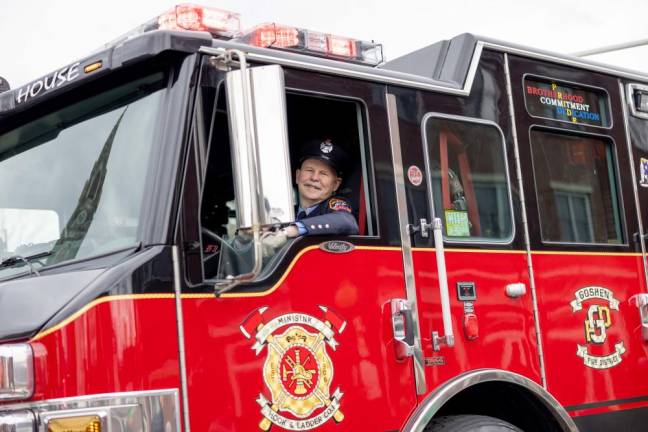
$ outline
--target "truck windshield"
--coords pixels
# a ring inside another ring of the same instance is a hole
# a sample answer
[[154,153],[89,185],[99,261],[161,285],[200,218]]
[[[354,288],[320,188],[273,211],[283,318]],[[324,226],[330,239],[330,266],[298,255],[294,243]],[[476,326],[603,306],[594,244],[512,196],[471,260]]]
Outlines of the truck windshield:
[[38,269],[63,262],[103,254],[137,244],[144,187],[165,83],[164,74],[160,72],[131,81],[28,121],[20,126],[0,134],[0,251],[0,261],[17,264],[0,267],[0,278],[25,271],[27,260],[7,258],[41,256],[29,265]]

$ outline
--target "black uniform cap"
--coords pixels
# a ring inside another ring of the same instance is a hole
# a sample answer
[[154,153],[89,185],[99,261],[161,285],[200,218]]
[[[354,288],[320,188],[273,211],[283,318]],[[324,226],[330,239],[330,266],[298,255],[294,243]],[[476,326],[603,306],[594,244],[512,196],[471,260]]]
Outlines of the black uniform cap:
[[300,158],[300,166],[307,159],[313,158],[321,160],[325,162],[337,172],[338,176],[341,176],[345,169],[348,161],[348,156],[341,146],[330,139],[328,138],[322,140],[321,139],[308,141],[301,149]]

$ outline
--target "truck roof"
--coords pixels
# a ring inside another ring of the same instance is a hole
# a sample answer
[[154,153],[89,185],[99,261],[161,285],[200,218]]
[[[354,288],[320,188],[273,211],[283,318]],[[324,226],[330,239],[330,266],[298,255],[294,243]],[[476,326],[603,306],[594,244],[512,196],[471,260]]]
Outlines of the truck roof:
[[[0,117],[25,108],[37,101],[41,101],[119,68],[157,55],[165,51],[173,51],[188,54],[198,52],[217,55],[229,49],[236,49],[245,52],[251,61],[276,63],[291,67],[321,71],[355,78],[464,96],[470,93],[474,76],[483,50],[488,49],[538,59],[629,79],[640,82],[648,82],[648,74],[621,68],[567,55],[545,51],[465,33],[448,40],[440,41],[375,67],[354,63],[268,48],[257,47],[234,41],[216,39],[206,32],[156,30],[123,40],[119,39],[102,49],[82,59],[20,87],[0,94]],[[101,68],[93,72],[84,73],[85,67],[101,61]],[[69,73],[72,67],[75,71],[74,77]],[[63,78],[59,78],[61,74],[68,74]],[[52,84],[56,76],[56,85]]]

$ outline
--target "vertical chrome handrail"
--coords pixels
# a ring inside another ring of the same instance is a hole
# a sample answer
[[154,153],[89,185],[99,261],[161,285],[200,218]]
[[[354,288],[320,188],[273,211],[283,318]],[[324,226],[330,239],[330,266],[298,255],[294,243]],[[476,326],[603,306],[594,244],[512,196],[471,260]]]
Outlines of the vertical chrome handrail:
[[439,289],[442,313],[444,332],[444,336],[439,336],[437,331],[433,333],[433,344],[435,351],[439,350],[442,344],[450,347],[454,347],[454,338],[452,322],[452,318],[449,299],[449,291],[447,273],[445,259],[445,253],[443,239],[441,218],[433,218],[433,231],[435,247],[435,251],[437,264],[437,271],[439,283]]
[[[633,191],[636,209],[636,214],[639,233],[639,241],[642,254],[642,259],[644,270],[644,277],[647,290],[648,288],[648,265],[646,248],[644,235],[644,231],[640,205],[638,188],[636,183],[637,179],[635,168],[635,162],[630,133],[628,105],[632,101],[630,93],[626,100],[625,90],[622,82],[620,80],[619,85],[624,123],[625,133],[630,164],[630,173],[632,180]],[[629,86],[628,90],[631,90]]]
[[417,395],[425,394],[427,390],[425,375],[423,353],[421,345],[421,338],[418,314],[418,306],[410,234],[408,228],[408,214],[405,189],[405,184],[401,150],[400,135],[395,95],[387,93],[386,100],[390,138],[394,170],[397,208],[399,217],[400,237],[401,237],[403,266],[407,299],[411,308],[411,314],[413,323],[414,341],[413,349],[414,369]]
[[184,427],[184,432],[190,432],[189,408],[188,395],[188,383],[186,361],[186,354],[184,332],[184,325],[181,294],[181,271],[179,253],[179,248],[175,244],[172,248],[173,279],[175,298],[177,331],[178,339],[178,354],[179,358],[180,374],[182,393],[182,404]]
[[514,150],[515,165],[520,199],[521,214],[528,271],[533,307],[534,320],[538,350],[539,362],[542,385],[546,390],[547,385],[542,337],[534,273],[534,269],[532,260],[531,247],[523,183],[520,157],[512,90],[508,54],[504,53],[504,62],[506,82],[506,88],[508,99],[508,104],[510,115],[510,123],[512,131]]

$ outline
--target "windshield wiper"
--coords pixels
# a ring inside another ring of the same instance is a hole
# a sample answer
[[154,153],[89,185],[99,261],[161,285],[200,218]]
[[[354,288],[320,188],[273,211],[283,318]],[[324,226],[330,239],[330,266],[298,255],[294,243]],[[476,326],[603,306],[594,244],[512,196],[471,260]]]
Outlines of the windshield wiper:
[[15,265],[21,262],[25,263],[29,266],[30,274],[34,274],[40,276],[39,272],[32,267],[32,261],[38,259],[46,257],[53,253],[50,251],[46,251],[24,257],[20,255],[15,255],[5,259],[0,262],[0,268],[10,267]]

